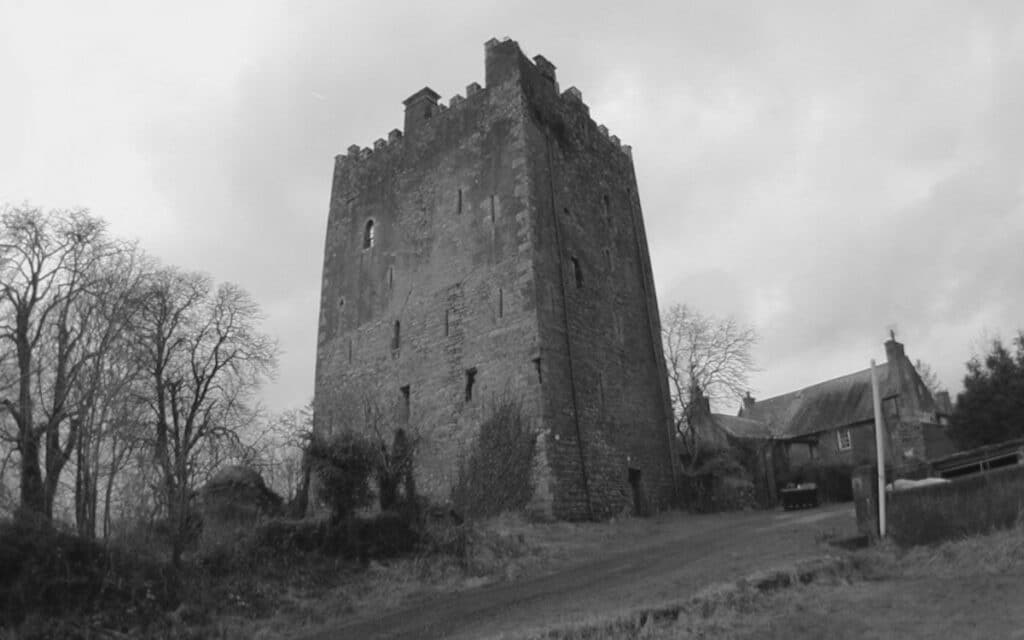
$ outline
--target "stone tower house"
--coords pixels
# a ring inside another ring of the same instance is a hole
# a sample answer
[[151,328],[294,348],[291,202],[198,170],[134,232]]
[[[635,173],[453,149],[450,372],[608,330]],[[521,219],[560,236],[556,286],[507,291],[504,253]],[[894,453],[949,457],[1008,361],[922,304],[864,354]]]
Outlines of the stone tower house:
[[405,99],[404,133],[396,129],[369,148],[352,147],[336,158],[325,246],[314,401],[315,428],[322,432],[367,423],[358,416],[368,397],[388,410],[391,423],[406,424],[417,434],[416,481],[419,492],[436,500],[447,500],[460,452],[471,442],[495,397],[518,399],[538,434],[534,509],[564,519],[598,518],[634,509],[661,508],[672,499],[676,472],[670,407],[657,304],[630,149],[592,120],[577,88],[559,92],[554,65],[539,55],[531,63],[513,40],[486,42],[486,88],[473,83],[445,106],[428,87]]

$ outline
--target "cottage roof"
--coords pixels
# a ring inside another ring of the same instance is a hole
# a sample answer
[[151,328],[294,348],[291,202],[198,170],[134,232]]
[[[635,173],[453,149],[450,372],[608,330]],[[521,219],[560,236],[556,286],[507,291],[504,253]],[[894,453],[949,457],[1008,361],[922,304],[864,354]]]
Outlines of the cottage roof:
[[[871,385],[870,368],[829,380],[792,392],[758,401],[741,409],[741,417],[764,423],[777,437],[790,438],[849,426],[873,420],[873,401]],[[896,384],[890,363],[876,365],[882,398],[896,394]]]
[[767,439],[772,437],[771,431],[768,425],[763,422],[743,417],[734,416],[723,414],[712,414],[711,417],[716,425],[731,436],[738,439]]

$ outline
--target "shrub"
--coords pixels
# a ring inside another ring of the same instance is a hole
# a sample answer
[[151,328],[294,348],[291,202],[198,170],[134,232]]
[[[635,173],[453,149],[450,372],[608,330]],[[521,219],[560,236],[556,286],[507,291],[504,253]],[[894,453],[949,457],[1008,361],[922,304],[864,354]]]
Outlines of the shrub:
[[903,546],[935,543],[1012,526],[1021,518],[1024,511],[1024,467],[1015,466],[954,479],[950,482],[888,493],[888,533],[893,540]]
[[507,511],[517,511],[525,508],[533,496],[534,488],[532,476],[536,447],[536,435],[524,415],[519,401],[506,397],[495,402],[480,427],[478,436],[460,457],[451,495],[456,510],[468,517],[487,517]]
[[753,485],[748,478],[749,474],[740,461],[737,450],[728,449],[705,452],[683,468],[683,476],[681,480],[681,492],[684,503],[689,510],[699,513],[709,513],[732,510],[739,510],[756,506]]
[[145,624],[160,617],[159,613],[177,602],[178,586],[169,568],[157,562],[111,549],[43,524],[5,521],[0,523],[0,628],[18,625],[29,615],[39,615],[48,618],[65,615],[90,615],[101,611],[118,617],[117,623]]
[[370,504],[373,498],[369,482],[378,457],[371,443],[364,437],[352,431],[344,431],[333,435],[312,437],[307,451],[311,470],[319,480],[319,498],[330,508],[335,519],[347,518],[355,510]]

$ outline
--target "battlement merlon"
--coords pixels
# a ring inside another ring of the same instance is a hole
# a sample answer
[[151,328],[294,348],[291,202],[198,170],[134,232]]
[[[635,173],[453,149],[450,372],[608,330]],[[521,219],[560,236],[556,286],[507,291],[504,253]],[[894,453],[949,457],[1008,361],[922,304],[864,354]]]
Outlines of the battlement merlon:
[[[535,55],[532,61],[523,53],[517,42],[506,37],[501,40],[493,38],[485,43],[485,84],[488,89],[509,81],[527,82],[553,90],[553,94],[580,111],[597,127],[590,116],[589,108],[583,100],[581,92],[574,86],[560,93],[554,64],[542,55]],[[429,87],[424,87],[405,100],[404,135],[415,135],[418,130],[431,127],[432,120],[444,119],[448,111],[459,107],[485,90],[474,82],[466,86],[466,97],[455,95],[446,106],[439,102],[441,96]],[[385,144],[381,139],[375,141],[372,148],[361,148],[355,144],[349,147],[347,154],[336,156],[336,165],[340,166],[350,162],[361,163],[381,153],[402,145],[403,132],[396,129],[390,132]],[[610,133],[602,126],[599,132],[632,161],[631,148]]]

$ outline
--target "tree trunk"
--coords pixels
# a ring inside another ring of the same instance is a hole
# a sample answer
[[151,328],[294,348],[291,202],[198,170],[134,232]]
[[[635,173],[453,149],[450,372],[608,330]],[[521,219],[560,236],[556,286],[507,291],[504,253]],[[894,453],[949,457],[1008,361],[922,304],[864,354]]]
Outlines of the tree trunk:
[[45,518],[46,514],[45,501],[45,493],[40,465],[39,446],[38,440],[33,437],[29,429],[27,434],[23,431],[19,445],[21,478],[20,485],[20,508],[28,515]]
[[89,540],[95,539],[96,532],[95,509],[97,488],[92,463],[90,459],[90,443],[85,442],[80,432],[77,444],[75,494],[75,505],[76,525],[79,536]]

